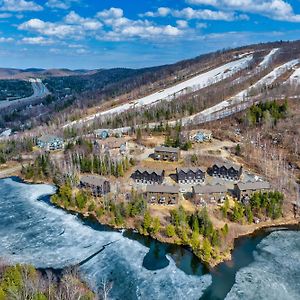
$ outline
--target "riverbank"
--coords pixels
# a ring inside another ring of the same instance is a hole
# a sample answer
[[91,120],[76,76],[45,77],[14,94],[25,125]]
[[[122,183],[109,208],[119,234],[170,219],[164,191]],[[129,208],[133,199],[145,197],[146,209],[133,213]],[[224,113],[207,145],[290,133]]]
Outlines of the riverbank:
[[146,233],[140,228],[138,228],[133,225],[135,220],[131,220],[121,225],[112,224],[107,218],[100,218],[93,212],[83,211],[72,208],[67,208],[62,206],[57,203],[52,203],[53,205],[70,213],[79,215],[84,218],[92,219],[93,221],[97,222],[101,225],[107,226],[115,230],[129,230],[138,233],[143,236],[149,236],[153,239],[165,244],[172,244],[185,247],[195,255],[204,265],[210,269],[214,268],[220,264],[224,262],[232,260],[232,252],[234,251],[236,242],[241,238],[254,235],[258,232],[263,230],[276,228],[288,226],[300,226],[300,220],[289,217],[290,218],[283,218],[266,222],[262,222],[258,224],[244,225],[239,225],[243,230],[236,233],[229,240],[227,249],[220,254],[217,259],[213,259],[209,261],[205,261],[202,256],[201,256],[190,247],[190,245],[184,244],[181,240],[167,237],[160,233],[155,235]]
[[[95,211],[88,211],[87,207],[81,210],[75,207],[66,207],[61,203],[52,203],[52,204],[60,208],[73,214],[79,214],[84,218],[88,218],[98,223],[109,227],[115,230],[129,230],[138,233],[143,236],[149,236],[153,239],[166,244],[172,244],[182,246],[187,248],[200,259],[201,262],[205,264],[209,268],[213,268],[225,261],[230,261],[232,258],[232,252],[234,249],[235,241],[242,237],[254,234],[257,231],[267,228],[272,228],[282,226],[299,225],[299,219],[292,218],[291,216],[270,221],[265,222],[261,222],[258,224],[245,225],[234,223],[228,221],[230,233],[226,240],[226,244],[222,245],[222,251],[219,251],[217,257],[214,257],[209,260],[205,260],[199,251],[193,251],[191,245],[183,242],[178,236],[172,237],[165,236],[165,227],[163,227],[155,234],[147,232],[142,229],[141,225],[143,221],[142,217],[138,216],[134,218],[125,219],[122,225],[117,225],[108,215],[103,215],[99,217]],[[37,183],[31,180],[26,180],[20,176],[21,180],[25,183],[34,184],[32,183]],[[51,182],[44,181],[48,184],[54,184]],[[41,184],[45,182],[37,182]]]

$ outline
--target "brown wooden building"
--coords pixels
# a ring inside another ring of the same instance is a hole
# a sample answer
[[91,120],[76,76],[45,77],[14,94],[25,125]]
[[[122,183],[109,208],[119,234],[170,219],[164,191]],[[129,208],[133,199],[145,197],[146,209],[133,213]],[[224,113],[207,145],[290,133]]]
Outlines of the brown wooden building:
[[253,194],[256,192],[265,192],[270,190],[271,188],[269,182],[262,181],[259,181],[255,182],[250,182],[244,183],[240,182],[236,184],[235,183],[234,191],[235,195],[239,201],[246,202],[248,202]]
[[162,184],[164,180],[165,172],[164,170],[151,169],[143,168],[139,168],[135,170],[135,172],[130,177],[136,181],[136,183],[149,184]]
[[196,205],[200,205],[213,204],[219,202],[223,202],[225,199],[228,191],[226,187],[226,186],[218,184],[219,185],[207,185],[203,186],[201,185],[197,185],[193,187],[193,198],[194,202]]
[[79,188],[83,189],[87,189],[91,190],[92,194],[96,197],[102,196],[109,193],[111,189],[110,184],[110,182],[103,177],[98,175],[86,175],[81,177],[80,181]]
[[155,148],[154,157],[154,159],[158,160],[171,161],[178,161],[180,157],[180,149],[176,148],[160,146]]
[[146,196],[148,203],[154,204],[169,205],[173,205],[178,203],[179,195],[179,187],[177,186],[165,185],[148,185],[146,188]]

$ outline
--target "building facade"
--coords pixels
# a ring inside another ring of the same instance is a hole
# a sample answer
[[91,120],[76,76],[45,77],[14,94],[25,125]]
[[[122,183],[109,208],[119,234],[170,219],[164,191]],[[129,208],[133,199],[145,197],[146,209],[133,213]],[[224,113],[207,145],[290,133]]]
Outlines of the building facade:
[[235,185],[234,189],[234,193],[238,200],[244,203],[248,203],[252,195],[257,192],[266,192],[271,190],[271,186],[270,186],[269,182],[262,181],[258,181],[256,182],[250,182],[244,183],[240,182],[236,184]]
[[219,203],[217,202],[222,203],[226,198],[227,192],[228,192],[227,188],[223,185],[207,185],[205,186],[197,185],[193,187],[193,200],[196,205],[205,205]]
[[133,174],[132,172],[131,178],[135,180],[136,183],[147,184],[162,184],[164,180],[165,172],[164,170],[149,169],[143,168],[137,168]]
[[178,204],[179,196],[179,190],[178,186],[164,185],[148,185],[146,188],[146,198],[148,202],[148,203],[152,204],[169,205],[173,205]]
[[177,175],[177,179],[178,183],[183,184],[190,184],[201,183],[205,181],[205,177],[206,171],[204,168],[198,167],[194,167],[196,168],[177,168],[176,171]]
[[169,161],[178,161],[180,157],[180,150],[177,148],[168,147],[160,146],[155,148],[154,157],[154,159],[158,160]]
[[243,172],[243,170],[242,166],[228,163],[222,163],[224,164],[218,163],[217,163],[208,169],[209,176],[210,175],[214,177],[218,177],[230,180],[239,180]]
[[37,139],[37,146],[48,151],[60,150],[63,149],[64,143],[63,139],[59,137],[51,135],[45,135]]
[[91,190],[92,193],[94,197],[99,197],[104,195],[110,193],[111,189],[110,182],[103,177],[98,175],[86,175],[81,177],[79,185],[79,188]]

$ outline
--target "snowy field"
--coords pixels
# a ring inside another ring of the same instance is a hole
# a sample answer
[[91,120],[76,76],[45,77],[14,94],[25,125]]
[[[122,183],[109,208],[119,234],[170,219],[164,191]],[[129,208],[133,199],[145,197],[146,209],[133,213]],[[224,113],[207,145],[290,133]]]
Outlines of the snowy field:
[[102,279],[113,280],[112,299],[199,299],[204,291],[211,283],[211,275],[194,276],[187,274],[177,267],[173,258],[167,254],[168,266],[160,270],[150,271],[143,267],[143,260],[150,250],[137,241],[124,237],[122,233],[110,231],[100,231],[88,226],[75,216],[68,214],[45,203],[37,200],[40,196],[54,193],[54,187],[47,185],[28,185],[16,182],[11,179],[0,180],[0,222],[0,249],[1,257],[13,263],[30,263],[39,268],[53,268],[57,269],[78,264],[84,261],[95,253],[102,249],[104,245],[111,243],[95,256],[81,265],[80,270],[83,276],[93,288],[98,289]]
[[241,299],[254,300],[294,300],[299,299],[300,295],[300,231],[278,231],[272,233],[259,244],[254,255],[255,259],[253,263],[237,272],[236,277],[236,282],[227,296],[225,300],[237,300]]
[[190,79],[173,86],[136,100],[116,107],[103,112],[100,112],[85,118],[81,120],[72,122],[63,127],[70,126],[80,123],[90,121],[96,118],[102,116],[117,114],[124,112],[131,109],[152,105],[160,101],[170,101],[179,96],[187,92],[196,91],[206,87],[212,85],[229,77],[241,70],[246,68],[249,64],[253,57],[253,55],[251,54],[244,57],[226,64],[214,69],[196,76]]

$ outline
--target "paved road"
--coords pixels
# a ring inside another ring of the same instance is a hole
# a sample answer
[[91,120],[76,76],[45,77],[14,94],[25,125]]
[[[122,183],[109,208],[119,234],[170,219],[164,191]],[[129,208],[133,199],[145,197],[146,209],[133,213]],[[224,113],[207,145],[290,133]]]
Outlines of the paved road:
[[45,97],[50,94],[50,93],[47,88],[42,82],[40,79],[32,79],[30,80],[34,93],[29,97],[23,98],[11,101],[0,101],[0,109],[6,108],[9,107],[21,104],[24,105],[28,105],[33,102],[39,99],[41,99]]

